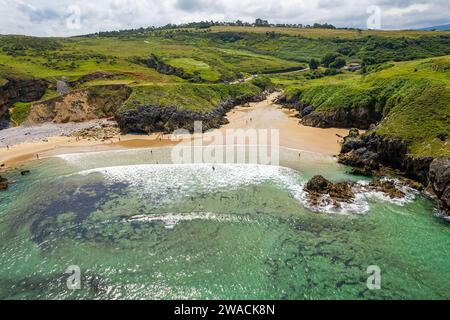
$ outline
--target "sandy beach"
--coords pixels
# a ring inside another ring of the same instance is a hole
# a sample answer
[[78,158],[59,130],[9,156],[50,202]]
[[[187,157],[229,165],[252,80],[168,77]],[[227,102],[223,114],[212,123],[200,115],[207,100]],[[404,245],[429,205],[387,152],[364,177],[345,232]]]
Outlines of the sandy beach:
[[[171,135],[154,134],[150,135],[138,135],[134,134],[122,135],[117,135],[105,141],[90,139],[78,139],[70,135],[80,130],[105,124],[105,119],[100,121],[81,124],[47,124],[42,126],[13,128],[0,131],[0,165],[6,168],[14,166],[22,162],[36,159],[40,159],[66,153],[87,152],[115,149],[125,149],[173,146],[180,142],[171,140]],[[340,147],[340,137],[349,134],[347,129],[324,129],[308,127],[301,125],[295,111],[287,110],[272,102],[277,94],[273,94],[267,100],[257,103],[252,103],[249,107],[239,106],[230,111],[227,116],[230,123],[219,129],[222,133],[229,129],[279,129],[280,141],[280,146],[305,151],[329,155],[335,155],[339,153]],[[194,138],[191,134],[190,139]]]

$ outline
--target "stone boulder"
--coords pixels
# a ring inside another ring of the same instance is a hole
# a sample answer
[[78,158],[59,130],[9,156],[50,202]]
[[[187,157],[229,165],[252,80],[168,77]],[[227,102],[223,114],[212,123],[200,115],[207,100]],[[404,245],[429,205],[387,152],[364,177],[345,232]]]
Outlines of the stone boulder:
[[343,203],[351,203],[355,198],[355,193],[375,191],[384,193],[392,199],[397,199],[405,197],[405,193],[400,190],[400,185],[404,182],[383,178],[377,178],[371,183],[367,185],[350,182],[345,182],[333,183],[319,175],[312,178],[306,185],[305,190],[308,194],[308,200],[311,205],[316,206],[325,204],[328,205],[332,205],[337,208],[340,208]]
[[307,184],[305,189],[308,193],[311,204],[316,205],[320,203],[323,196],[329,196],[332,202],[336,207],[340,207],[340,202],[350,202],[354,199],[355,195],[352,189],[353,184],[347,182],[333,183],[329,181],[322,176],[319,175],[312,178]]
[[4,178],[5,177],[0,176],[0,190],[7,190],[9,186],[9,184],[8,179]]
[[402,198],[406,195],[396,187],[395,182],[391,180],[381,179],[377,179],[369,185],[376,190],[384,193],[388,195],[391,199],[395,199]]

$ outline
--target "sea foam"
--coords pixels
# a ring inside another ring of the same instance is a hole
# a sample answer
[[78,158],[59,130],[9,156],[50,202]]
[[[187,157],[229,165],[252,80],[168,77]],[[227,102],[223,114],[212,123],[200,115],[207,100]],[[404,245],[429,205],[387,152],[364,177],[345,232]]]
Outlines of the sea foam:
[[288,168],[276,166],[248,164],[161,164],[159,165],[141,165],[119,166],[92,169],[79,172],[79,175],[102,174],[105,179],[106,183],[125,183],[135,192],[147,200],[162,204],[171,202],[189,197],[195,197],[201,194],[211,194],[223,190],[270,183],[287,192],[303,206],[314,212],[346,214],[361,214],[370,211],[370,201],[382,201],[401,206],[411,202],[416,198],[417,192],[395,180],[396,187],[406,195],[402,198],[391,198],[386,194],[369,187],[366,181],[361,181],[354,186],[355,199],[349,203],[343,202],[336,206],[330,201],[329,196],[325,195],[319,205],[313,206],[308,200],[308,194],[304,189],[307,181],[298,171]]

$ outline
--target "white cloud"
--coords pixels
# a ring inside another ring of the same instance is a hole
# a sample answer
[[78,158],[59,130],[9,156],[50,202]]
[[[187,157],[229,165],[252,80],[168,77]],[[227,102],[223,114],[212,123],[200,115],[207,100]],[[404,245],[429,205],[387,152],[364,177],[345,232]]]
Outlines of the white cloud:
[[[364,27],[368,17],[366,10],[370,5],[377,5],[381,7],[382,28],[388,29],[411,28],[448,23],[450,15],[450,2],[446,0],[295,0],[166,0],[97,0],[93,1],[69,0],[0,0],[0,34],[24,34],[44,36],[60,36],[91,33],[101,31],[164,25],[168,23],[180,23],[205,20],[233,21],[239,19],[252,22],[257,17],[263,18],[275,23],[297,23],[310,24],[316,22],[327,22],[339,26]],[[67,9],[74,5],[78,6],[81,13],[80,28],[68,28],[66,21],[71,14]]]
[[386,15],[399,16],[412,13],[419,13],[427,11],[431,8],[429,4],[414,4],[407,7],[399,8],[395,7],[389,9],[384,12]]

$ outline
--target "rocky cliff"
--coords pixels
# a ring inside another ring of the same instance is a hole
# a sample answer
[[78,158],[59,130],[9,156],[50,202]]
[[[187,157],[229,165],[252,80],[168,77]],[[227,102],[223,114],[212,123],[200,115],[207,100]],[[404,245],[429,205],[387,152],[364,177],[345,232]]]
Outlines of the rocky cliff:
[[[0,119],[4,119],[7,114],[8,109],[16,102],[30,102],[38,100],[44,95],[47,88],[47,84],[45,81],[38,79],[20,79],[8,78],[6,83],[0,86]],[[1,121],[6,123],[9,121]],[[0,130],[2,127],[0,123]]]
[[446,158],[418,157],[414,157],[408,153],[407,143],[399,139],[395,139],[374,134],[359,135],[358,130],[351,130],[350,135],[344,139],[341,152],[338,158],[340,163],[368,170],[376,170],[383,166],[400,170],[405,176],[420,182],[425,186],[433,190],[439,200],[440,207],[445,214],[450,215],[450,159]]
[[109,85],[107,86],[100,86],[74,91],[63,95],[31,106],[30,112],[25,123],[30,124],[49,122],[61,123],[74,122],[79,122],[108,117],[113,117],[118,109],[122,107],[123,103],[127,100],[131,93],[131,89],[123,85]]
[[168,107],[141,105],[132,110],[125,110],[116,114],[116,119],[120,127],[123,132],[143,132],[147,133],[156,132],[171,132],[178,129],[186,129],[193,133],[195,121],[202,121],[204,130],[217,128],[227,123],[225,116],[233,107],[250,102],[257,102],[266,99],[268,92],[264,92],[259,95],[248,98],[240,98],[224,101],[211,111],[206,113],[197,112],[186,110],[179,110],[176,106]]
[[308,126],[323,128],[348,128],[352,127],[360,129],[368,129],[373,124],[378,122],[382,119],[383,115],[381,111],[377,111],[372,107],[358,107],[350,109],[340,108],[336,110],[324,112],[325,111],[315,111],[313,107],[309,105],[301,103],[298,99],[288,100],[285,96],[281,96],[277,102],[288,108],[294,109],[298,111],[301,118],[300,122],[305,125]]

